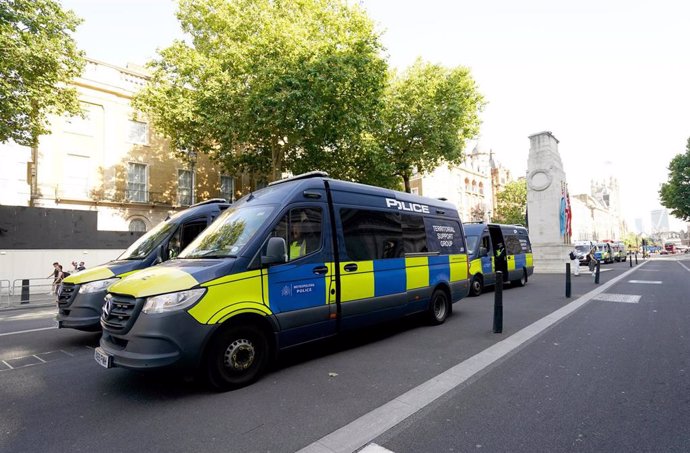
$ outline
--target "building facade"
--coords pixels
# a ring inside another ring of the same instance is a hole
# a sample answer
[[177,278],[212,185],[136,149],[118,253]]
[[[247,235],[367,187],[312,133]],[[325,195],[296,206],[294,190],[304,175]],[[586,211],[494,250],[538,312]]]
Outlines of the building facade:
[[466,156],[462,164],[458,166],[441,165],[432,172],[424,175],[418,174],[413,175],[410,183],[412,192],[421,195],[433,198],[444,198],[456,205],[463,221],[489,221],[496,208],[495,194],[503,188],[510,180],[510,172],[496,163],[492,151],[477,143]]
[[8,205],[97,211],[98,215],[98,229],[116,231],[145,231],[164,219],[170,212],[182,209],[198,201],[216,197],[234,200],[253,183],[247,178],[242,179],[221,170],[206,157],[173,150],[168,141],[158,134],[144,115],[131,107],[132,96],[147,84],[147,76],[143,68],[130,65],[124,68],[89,59],[82,75],[74,81],[84,113],[83,117],[54,117],[50,119],[51,134],[41,137],[37,148],[33,149],[12,144],[1,145],[8,164],[0,170],[0,204]]
[[617,179],[612,177],[604,179],[591,181],[591,193],[571,195],[572,225],[572,240],[600,241],[605,240],[622,240],[627,232],[627,227],[622,215],[620,192]]

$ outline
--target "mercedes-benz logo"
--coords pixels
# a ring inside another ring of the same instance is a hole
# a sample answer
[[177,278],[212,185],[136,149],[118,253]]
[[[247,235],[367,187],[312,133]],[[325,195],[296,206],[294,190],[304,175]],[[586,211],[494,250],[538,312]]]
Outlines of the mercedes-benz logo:
[[109,294],[105,296],[105,302],[103,306],[103,313],[105,317],[108,317],[112,308],[112,296]]

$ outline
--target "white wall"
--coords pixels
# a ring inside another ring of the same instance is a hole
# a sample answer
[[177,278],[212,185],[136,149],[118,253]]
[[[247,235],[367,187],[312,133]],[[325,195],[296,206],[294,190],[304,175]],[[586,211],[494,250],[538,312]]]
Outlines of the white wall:
[[[0,250],[0,280],[9,280],[11,286],[14,281],[20,279],[34,279],[45,278],[52,274],[53,270],[52,263],[56,261],[63,265],[63,270],[72,271],[71,261],[84,261],[87,268],[94,267],[117,258],[125,249],[120,250]],[[6,293],[7,282],[2,282],[0,286],[2,293]]]

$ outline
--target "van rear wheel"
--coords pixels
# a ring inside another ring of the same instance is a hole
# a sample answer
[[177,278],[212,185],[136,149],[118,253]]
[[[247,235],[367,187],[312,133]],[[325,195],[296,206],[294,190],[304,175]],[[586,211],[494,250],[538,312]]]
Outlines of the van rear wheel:
[[263,332],[254,326],[230,326],[222,331],[211,341],[206,359],[206,377],[209,384],[215,390],[224,391],[239,388],[255,382],[260,376],[266,367],[268,361],[269,351],[268,342]]
[[427,318],[432,325],[439,325],[445,322],[450,313],[451,309],[449,297],[445,291],[438,289],[433,292],[427,314]]
[[527,281],[526,273],[526,269],[525,271],[524,268],[521,276],[520,279],[511,281],[511,284],[518,287],[524,287]]
[[483,289],[483,283],[482,279],[480,275],[475,275],[472,279],[470,286],[470,295],[473,296],[478,296],[482,293]]

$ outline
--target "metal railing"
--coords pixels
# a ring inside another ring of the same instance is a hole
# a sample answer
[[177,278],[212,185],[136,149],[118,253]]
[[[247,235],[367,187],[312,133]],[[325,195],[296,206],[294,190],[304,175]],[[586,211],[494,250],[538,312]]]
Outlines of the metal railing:
[[0,309],[13,308],[30,305],[33,306],[46,306],[54,304],[57,296],[54,294],[53,279],[51,278],[39,277],[41,278],[16,279],[10,283],[10,280],[0,280]]

